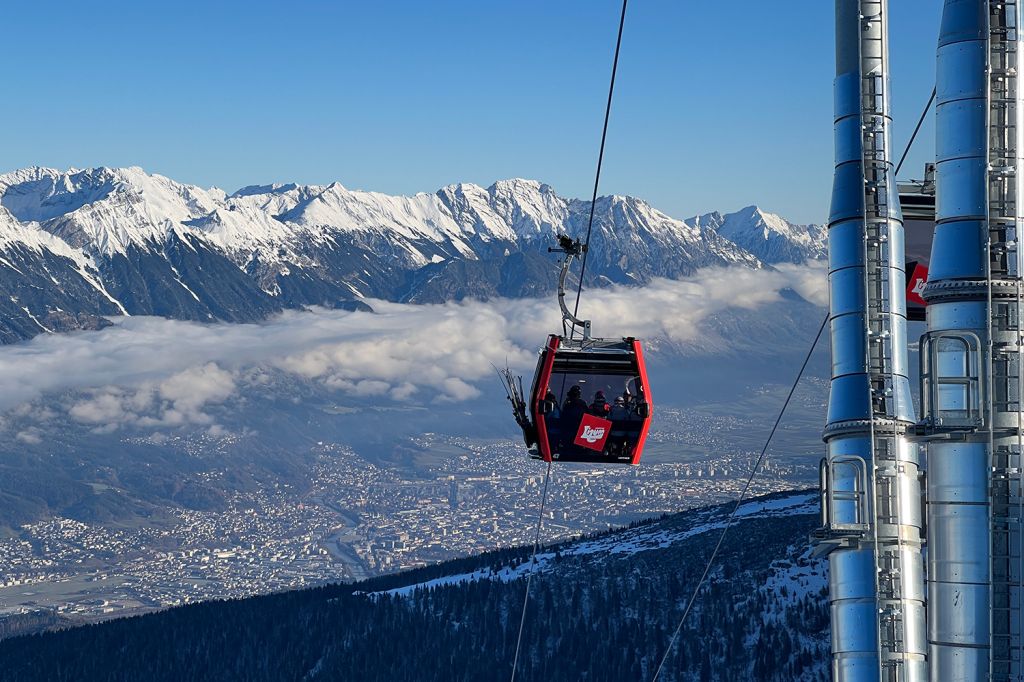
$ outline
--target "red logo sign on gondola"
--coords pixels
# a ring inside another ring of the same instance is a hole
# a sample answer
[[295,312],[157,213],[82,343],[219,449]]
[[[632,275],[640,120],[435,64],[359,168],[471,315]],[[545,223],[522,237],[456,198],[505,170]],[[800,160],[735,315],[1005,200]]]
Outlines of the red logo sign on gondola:
[[906,293],[908,302],[921,306],[927,305],[921,296],[925,285],[927,283],[928,269],[923,265],[915,263],[913,269],[908,272],[907,281],[907,291]]
[[603,418],[588,414],[584,414],[575,438],[574,443],[578,446],[597,451],[603,451],[612,427],[612,422]]

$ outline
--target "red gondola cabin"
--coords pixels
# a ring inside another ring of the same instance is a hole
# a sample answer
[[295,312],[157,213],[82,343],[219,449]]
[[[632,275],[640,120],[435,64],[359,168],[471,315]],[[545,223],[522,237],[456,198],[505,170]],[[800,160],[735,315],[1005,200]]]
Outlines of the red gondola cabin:
[[535,428],[536,449],[530,454],[545,461],[561,461],[639,464],[651,421],[652,405],[642,349],[639,341],[632,338],[618,340],[602,339],[570,340],[552,334],[540,355],[529,402],[531,421]]
[[[647,374],[640,342],[634,338],[608,339],[591,339],[591,322],[579,318],[566,305],[565,281],[572,261],[586,252],[586,245],[559,234],[557,251],[564,253],[558,284],[558,300],[562,315],[563,336],[551,335],[541,351],[529,397],[524,394],[522,379],[507,368],[499,370],[514,416],[532,456],[550,463],[560,461],[639,464],[653,413]],[[577,330],[583,333],[580,339],[573,339]]]

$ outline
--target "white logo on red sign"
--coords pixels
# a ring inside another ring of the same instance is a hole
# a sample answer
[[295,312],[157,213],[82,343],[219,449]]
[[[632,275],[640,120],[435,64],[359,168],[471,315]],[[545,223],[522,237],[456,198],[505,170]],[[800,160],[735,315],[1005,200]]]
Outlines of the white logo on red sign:
[[584,414],[575,438],[574,443],[578,446],[597,451],[603,451],[611,429],[612,422],[597,416],[589,414]]
[[928,280],[928,272],[927,268],[918,264],[910,275],[907,296],[908,300],[919,305],[926,305],[922,297],[923,292]]

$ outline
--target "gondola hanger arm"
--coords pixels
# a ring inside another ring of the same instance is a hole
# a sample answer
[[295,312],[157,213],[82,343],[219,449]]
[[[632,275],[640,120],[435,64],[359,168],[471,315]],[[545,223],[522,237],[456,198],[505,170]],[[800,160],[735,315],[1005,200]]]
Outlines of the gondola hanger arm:
[[577,327],[582,330],[584,342],[591,339],[591,321],[578,318],[567,306],[565,300],[566,295],[565,282],[573,260],[588,251],[588,245],[579,241],[579,239],[573,240],[565,235],[558,235],[558,248],[549,248],[548,252],[560,252],[565,254],[562,264],[558,282],[558,301],[562,313],[563,335],[572,336],[568,333],[567,324],[571,326],[574,332]]

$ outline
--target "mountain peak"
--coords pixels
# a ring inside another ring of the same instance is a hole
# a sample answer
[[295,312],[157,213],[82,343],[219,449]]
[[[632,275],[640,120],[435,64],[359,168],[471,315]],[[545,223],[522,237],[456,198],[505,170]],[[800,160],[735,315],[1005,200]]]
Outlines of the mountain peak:
[[496,181],[487,189],[492,192],[508,191],[529,192],[554,192],[550,186],[536,180],[520,178],[510,178]]
[[821,258],[826,255],[825,230],[821,225],[799,225],[791,223],[780,216],[766,211],[755,205],[751,205],[724,215],[715,214],[719,223],[716,228],[719,234],[754,254],[767,263],[794,262],[799,263],[808,259]]
[[39,222],[42,228],[79,248],[107,254],[123,252],[132,245],[143,247],[166,240],[172,227],[212,212],[221,202],[222,193],[180,183],[158,174],[150,174],[140,167],[111,168],[101,167],[80,170],[56,171],[52,169],[38,169],[27,174],[18,172],[0,176],[0,202],[21,222]]

